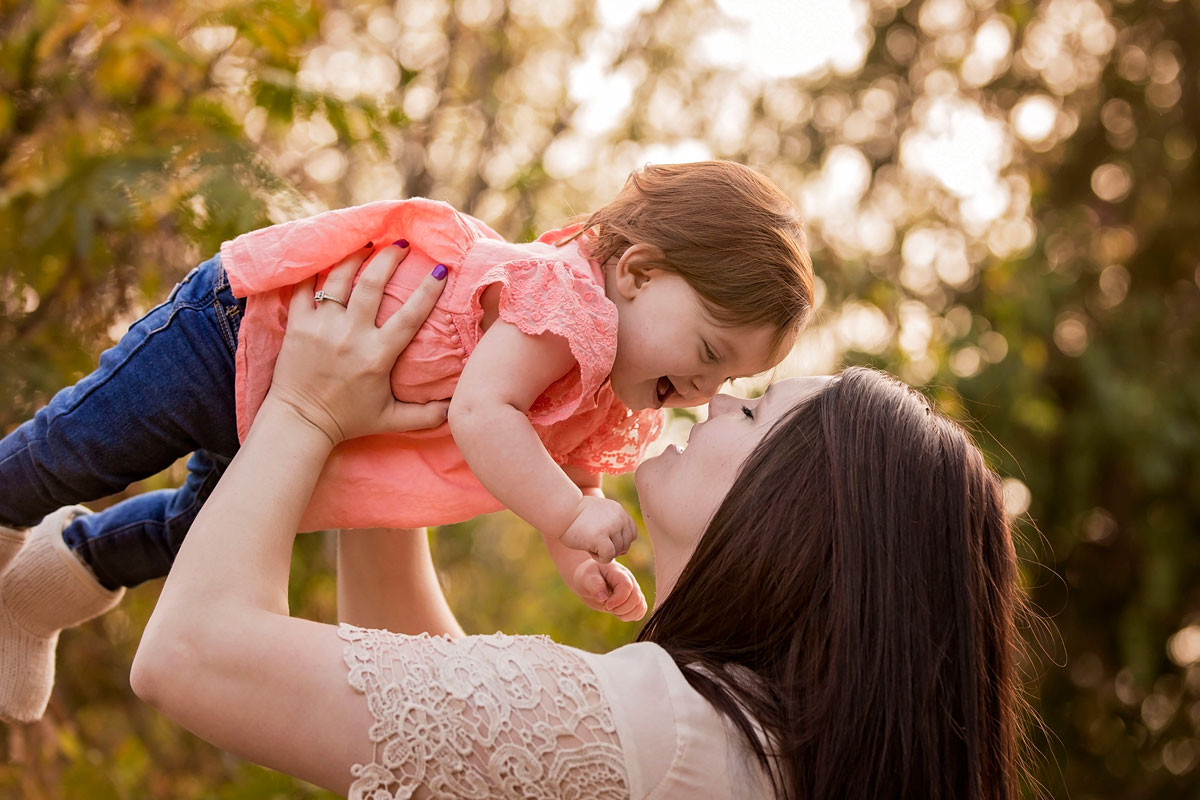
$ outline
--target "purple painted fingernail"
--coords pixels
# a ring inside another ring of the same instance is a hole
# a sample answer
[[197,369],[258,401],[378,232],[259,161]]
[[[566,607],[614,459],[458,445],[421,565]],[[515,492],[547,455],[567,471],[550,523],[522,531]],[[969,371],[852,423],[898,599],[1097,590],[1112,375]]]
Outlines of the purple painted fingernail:
[[374,247],[374,245],[373,241],[370,241],[366,243],[365,247],[366,249],[370,249]]
[[393,243],[394,245],[403,249],[406,249],[410,246],[407,240],[402,238],[398,240]]
[[431,274],[437,280],[444,280],[448,273],[447,268],[442,264],[436,265]]

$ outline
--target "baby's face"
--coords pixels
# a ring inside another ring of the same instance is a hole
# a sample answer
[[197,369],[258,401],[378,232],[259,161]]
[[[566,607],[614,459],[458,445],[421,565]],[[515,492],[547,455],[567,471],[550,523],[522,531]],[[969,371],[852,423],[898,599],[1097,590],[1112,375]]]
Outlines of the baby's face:
[[712,320],[695,291],[676,273],[651,269],[631,296],[612,296],[618,310],[618,347],[610,379],[615,395],[630,409],[697,406],[708,402],[727,379],[760,373],[778,364],[794,343],[790,336],[780,347],[773,347],[774,331],[769,327],[723,327]]

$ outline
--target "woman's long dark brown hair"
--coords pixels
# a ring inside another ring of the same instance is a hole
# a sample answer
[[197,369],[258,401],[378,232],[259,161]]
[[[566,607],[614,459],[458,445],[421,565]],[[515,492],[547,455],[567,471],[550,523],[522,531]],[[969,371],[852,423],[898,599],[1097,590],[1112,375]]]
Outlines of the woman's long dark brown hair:
[[1001,485],[963,429],[931,409],[922,396],[884,373],[853,367],[780,420],[749,457],[672,591],[638,636],[668,650],[691,685],[743,731],[782,799],[910,798],[924,800],[1011,800],[1019,795],[1018,720],[1023,703],[1016,671],[1018,639],[1014,619],[1019,602],[1015,552],[1001,500]]

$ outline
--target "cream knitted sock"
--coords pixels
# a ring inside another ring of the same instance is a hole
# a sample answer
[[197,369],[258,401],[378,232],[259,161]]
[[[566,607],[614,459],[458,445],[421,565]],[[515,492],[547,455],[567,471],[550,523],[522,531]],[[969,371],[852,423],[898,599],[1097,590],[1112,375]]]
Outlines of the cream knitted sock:
[[0,526],[0,574],[2,574],[6,567],[22,546],[28,534],[28,529],[16,529]]
[[60,631],[88,620],[112,608],[121,598],[125,589],[110,591],[101,586],[91,572],[70,550],[62,538],[64,527],[78,515],[89,512],[83,506],[69,506],[52,513],[30,531],[27,539],[0,578],[0,717],[8,721],[32,722],[40,719],[45,710],[54,681],[55,649]]

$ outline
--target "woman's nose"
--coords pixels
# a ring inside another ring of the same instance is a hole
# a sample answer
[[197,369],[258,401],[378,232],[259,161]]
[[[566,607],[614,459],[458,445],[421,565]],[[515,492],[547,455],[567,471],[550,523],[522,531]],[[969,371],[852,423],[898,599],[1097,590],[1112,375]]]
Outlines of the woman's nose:
[[738,399],[730,395],[717,393],[713,395],[708,405],[708,416],[711,418],[727,411],[738,404]]

